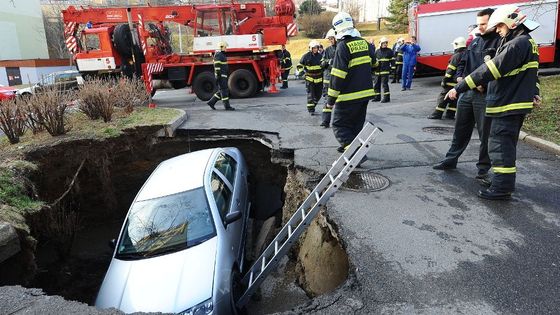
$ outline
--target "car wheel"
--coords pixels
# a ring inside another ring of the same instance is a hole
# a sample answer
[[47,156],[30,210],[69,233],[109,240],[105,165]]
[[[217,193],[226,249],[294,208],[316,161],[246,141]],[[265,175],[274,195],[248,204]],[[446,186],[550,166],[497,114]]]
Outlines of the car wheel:
[[29,100],[32,96],[32,94],[30,93],[22,93],[20,97],[23,100]]

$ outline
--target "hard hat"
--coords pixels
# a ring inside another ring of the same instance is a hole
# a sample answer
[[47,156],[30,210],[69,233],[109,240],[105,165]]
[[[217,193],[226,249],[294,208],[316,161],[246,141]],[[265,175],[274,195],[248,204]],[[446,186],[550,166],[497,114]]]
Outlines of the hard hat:
[[490,29],[496,27],[498,24],[503,23],[510,29],[514,29],[523,24],[531,31],[535,29],[540,26],[537,22],[527,19],[527,15],[522,13],[518,6],[511,4],[501,6],[494,11],[490,17],[487,28]]
[[317,41],[315,40],[311,40],[313,41],[310,41],[309,45],[309,49],[311,49],[315,47],[319,47],[320,45],[321,44]]
[[397,42],[402,43],[404,43],[404,38],[403,37],[399,37],[397,40]]
[[389,42],[388,38],[384,37],[382,37],[379,41],[380,46],[382,43],[387,43]]
[[228,47],[228,44],[224,41],[220,41],[218,45],[219,49],[224,49]]
[[458,37],[454,39],[452,45],[454,50],[459,48],[463,48],[466,47],[466,39],[463,37]]
[[357,37],[360,36],[358,31],[354,27],[353,19],[348,13],[344,12],[340,12],[335,15],[332,21],[332,26],[336,33],[336,39],[340,39],[345,36],[349,35],[353,37]]
[[325,39],[330,39],[328,38],[332,37],[334,38],[336,35],[336,33],[334,29],[329,29],[327,33],[326,34]]

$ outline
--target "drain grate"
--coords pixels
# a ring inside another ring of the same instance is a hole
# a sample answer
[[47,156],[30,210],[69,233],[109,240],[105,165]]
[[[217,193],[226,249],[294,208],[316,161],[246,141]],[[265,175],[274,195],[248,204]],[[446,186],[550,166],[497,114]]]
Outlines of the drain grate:
[[389,179],[382,175],[376,173],[370,172],[354,172],[350,174],[350,175],[346,183],[341,187],[348,190],[363,192],[370,192],[379,191],[385,189],[389,187],[390,183]]
[[452,134],[454,130],[454,127],[450,127],[432,126],[428,126],[430,127],[426,127],[422,128],[422,131],[427,132],[429,132],[435,134],[443,135]]

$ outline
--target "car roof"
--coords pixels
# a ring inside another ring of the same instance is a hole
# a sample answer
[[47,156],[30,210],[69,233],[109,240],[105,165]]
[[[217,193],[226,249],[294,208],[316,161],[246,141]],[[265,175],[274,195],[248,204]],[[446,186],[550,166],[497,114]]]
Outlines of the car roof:
[[204,176],[208,163],[214,152],[220,149],[206,149],[185,154],[166,160],[160,163],[143,186],[136,199],[138,201],[156,198],[181,192],[197,188],[203,186],[204,180]]

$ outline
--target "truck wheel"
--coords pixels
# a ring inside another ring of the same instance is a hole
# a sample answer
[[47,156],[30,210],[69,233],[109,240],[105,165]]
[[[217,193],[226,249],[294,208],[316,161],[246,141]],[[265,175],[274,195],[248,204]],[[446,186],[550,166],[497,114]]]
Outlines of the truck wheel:
[[235,98],[245,98],[254,96],[257,90],[258,86],[258,82],[256,77],[254,73],[246,69],[237,69],[230,75],[228,81],[228,85],[230,92],[231,96]]
[[200,100],[205,101],[210,100],[212,96],[217,90],[216,80],[213,73],[209,71],[205,71],[198,74],[195,78],[193,84],[193,90],[196,95]]
[[132,56],[132,44],[133,46],[132,36],[128,24],[120,24],[115,27],[113,35],[113,40],[116,50],[124,57],[128,57]]
[[187,86],[187,82],[182,80],[171,80],[169,81],[171,85],[174,89],[181,89],[186,87]]

